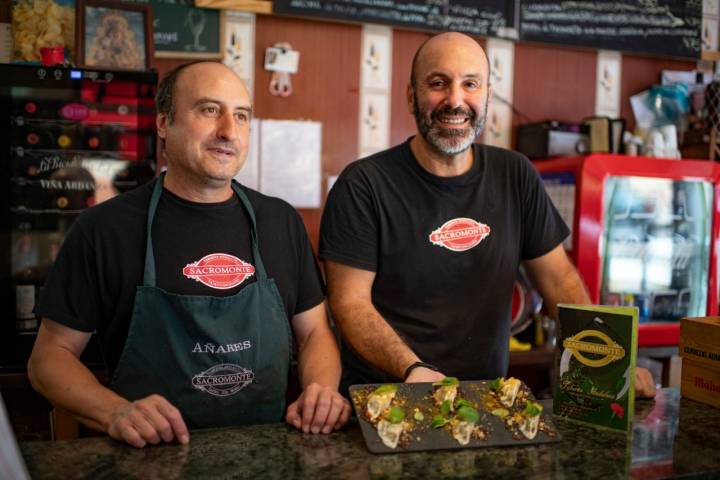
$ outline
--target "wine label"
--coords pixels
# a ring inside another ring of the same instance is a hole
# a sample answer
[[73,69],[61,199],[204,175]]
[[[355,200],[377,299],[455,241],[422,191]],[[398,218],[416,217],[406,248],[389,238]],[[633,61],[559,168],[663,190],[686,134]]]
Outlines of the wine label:
[[35,285],[16,285],[16,319],[22,320],[35,319],[35,316],[33,312],[35,304]]
[[38,329],[38,322],[36,318],[30,319],[23,319],[25,320],[17,319],[16,322],[16,331],[20,332],[29,331],[33,331]]

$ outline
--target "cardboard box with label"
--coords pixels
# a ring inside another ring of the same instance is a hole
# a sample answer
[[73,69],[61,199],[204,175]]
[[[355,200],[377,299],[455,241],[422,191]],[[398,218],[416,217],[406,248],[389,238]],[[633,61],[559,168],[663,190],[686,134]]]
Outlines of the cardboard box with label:
[[694,318],[682,318],[681,323],[679,353],[682,358],[682,368],[681,391],[682,396],[720,408],[720,317],[698,317]]

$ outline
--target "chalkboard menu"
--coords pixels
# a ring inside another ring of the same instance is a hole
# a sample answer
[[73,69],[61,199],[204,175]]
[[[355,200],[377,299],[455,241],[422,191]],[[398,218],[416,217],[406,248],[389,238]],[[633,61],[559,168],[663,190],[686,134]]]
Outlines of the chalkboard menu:
[[153,12],[153,25],[155,56],[166,58],[221,58],[220,35],[220,10],[197,8],[188,0],[151,0]]
[[555,43],[566,45],[694,58],[700,58],[701,52],[702,0],[658,0],[588,1],[520,0],[519,27],[521,40]]
[[453,30],[481,36],[508,36],[506,28],[513,27],[514,17],[514,2],[505,0],[488,0],[482,1],[470,0],[384,0],[273,0],[273,13],[307,16],[314,16],[360,22],[377,23],[439,31]]

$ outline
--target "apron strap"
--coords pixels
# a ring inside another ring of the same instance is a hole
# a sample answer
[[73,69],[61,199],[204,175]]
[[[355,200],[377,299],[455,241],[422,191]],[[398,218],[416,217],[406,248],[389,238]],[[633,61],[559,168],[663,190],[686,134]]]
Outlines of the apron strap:
[[152,194],[148,210],[146,244],[146,249],[144,273],[143,286],[156,287],[156,275],[154,253],[152,245],[152,227],[159,200],[162,193],[162,186],[165,174],[164,170],[156,181]]
[[232,181],[231,186],[245,208],[246,211],[250,220],[251,231],[252,253],[258,280],[265,280],[267,277],[263,262],[260,255],[259,248],[259,243],[257,237],[257,231],[256,220],[253,209],[248,198],[242,190],[237,182]]
[[[152,227],[155,215],[163,189],[162,185],[164,180],[165,172],[162,172],[157,180],[153,190],[148,210],[145,263],[143,285],[156,287],[156,274],[154,254],[152,243]],[[250,220],[251,233],[252,253],[258,280],[265,280],[267,276],[259,251],[259,247],[257,239],[256,226],[256,221],[253,209],[247,197],[234,180],[231,184],[234,192],[241,202],[247,213]]]

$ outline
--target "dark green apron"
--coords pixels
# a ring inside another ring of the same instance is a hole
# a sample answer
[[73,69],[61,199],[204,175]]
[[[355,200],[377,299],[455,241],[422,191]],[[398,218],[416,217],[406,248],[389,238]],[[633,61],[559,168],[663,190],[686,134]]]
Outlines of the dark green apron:
[[155,393],[161,395],[180,410],[189,429],[281,421],[283,417],[291,351],[291,335],[287,317],[274,280],[267,277],[259,251],[254,212],[246,196],[235,183],[231,186],[246,210],[251,224],[252,250],[256,279],[233,296],[223,297],[171,294],[157,287],[151,234],[153,221],[162,191],[163,175],[156,182],[148,210],[147,242],[143,285],[137,287],[127,340],[109,388],[131,401],[143,398]]

